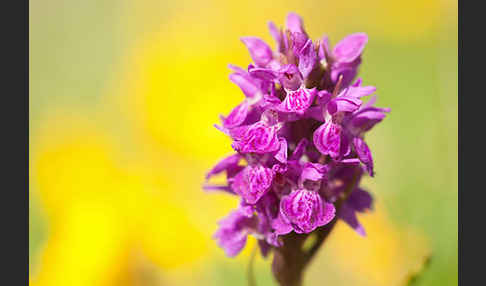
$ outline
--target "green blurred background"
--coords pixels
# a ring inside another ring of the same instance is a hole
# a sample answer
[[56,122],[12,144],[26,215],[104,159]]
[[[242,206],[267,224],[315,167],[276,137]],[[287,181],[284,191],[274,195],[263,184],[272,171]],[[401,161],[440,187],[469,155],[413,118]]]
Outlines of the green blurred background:
[[[31,0],[30,5],[30,205],[29,223],[30,284],[39,285],[245,285],[249,257],[255,242],[250,239],[244,252],[234,259],[226,258],[211,237],[220,218],[237,205],[235,198],[219,194],[205,194],[200,187],[206,170],[231,151],[230,140],[213,127],[220,113],[228,113],[244,96],[228,79],[228,62],[245,67],[251,59],[238,37],[252,35],[259,36],[274,46],[266,27],[268,19],[282,27],[288,11],[300,13],[310,35],[315,39],[327,33],[333,45],[350,32],[366,32],[369,37],[360,72],[365,84],[377,86],[378,106],[391,108],[393,112],[366,137],[375,157],[376,178],[363,181],[376,199],[375,211],[360,216],[369,236],[361,238],[340,222],[306,273],[305,285],[405,285],[408,276],[421,271],[426,257],[431,261],[414,285],[457,285],[457,2],[452,0],[370,1],[206,1],[187,0],[177,1],[133,0],[103,1]],[[270,273],[270,260],[258,257],[254,265],[258,285],[275,285]]]

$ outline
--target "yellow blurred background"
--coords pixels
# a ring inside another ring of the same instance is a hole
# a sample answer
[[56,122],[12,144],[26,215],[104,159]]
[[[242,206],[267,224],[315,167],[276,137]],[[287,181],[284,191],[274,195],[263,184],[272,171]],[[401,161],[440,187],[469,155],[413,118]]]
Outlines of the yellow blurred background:
[[[239,203],[235,198],[221,194],[206,194],[201,188],[205,172],[222,157],[231,152],[230,140],[213,127],[221,113],[226,114],[244,97],[239,88],[228,80],[228,63],[246,67],[251,59],[238,37],[255,35],[274,45],[265,25],[271,20],[281,27],[288,12],[296,12],[303,17],[306,29],[313,39],[328,33],[332,44],[352,32],[366,32],[369,37],[360,72],[365,84],[378,86],[378,106],[392,108],[392,113],[367,136],[374,155],[377,177],[363,181],[375,198],[375,211],[360,216],[369,236],[362,238],[340,222],[307,271],[304,285],[406,285],[407,277],[423,269],[424,259],[431,257],[430,263],[414,285],[457,285],[457,2],[450,0],[370,1],[222,1],[88,0],[82,1],[56,0],[32,1],[30,5],[30,173],[29,223],[30,285],[247,285],[246,275],[253,239],[237,258],[227,258],[211,238],[217,227],[216,222]],[[275,285],[270,270],[270,259],[256,258],[255,267],[257,285]]]

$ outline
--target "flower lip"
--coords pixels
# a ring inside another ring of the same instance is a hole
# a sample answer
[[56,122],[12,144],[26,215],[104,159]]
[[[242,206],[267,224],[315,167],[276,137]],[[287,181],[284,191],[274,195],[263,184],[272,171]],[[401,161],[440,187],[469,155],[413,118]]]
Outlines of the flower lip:
[[311,232],[315,229],[328,223],[335,217],[335,208],[333,204],[325,202],[317,192],[311,191],[304,189],[299,189],[293,191],[288,195],[281,199],[280,208],[283,217],[290,222],[293,228],[296,233],[307,233]]
[[313,137],[313,141],[315,146],[320,153],[324,155],[329,155],[334,159],[338,158],[341,154],[341,139],[342,127],[338,124],[333,123],[330,119],[323,124],[314,132]]
[[251,214],[249,217],[248,211],[241,207],[231,212],[226,218],[219,221],[220,226],[217,232],[213,236],[214,239],[217,239],[219,246],[223,248],[227,256],[232,257],[237,255],[244,247],[246,243],[248,234],[250,234],[255,227],[256,220]]
[[232,187],[236,193],[240,195],[248,204],[253,204],[257,203],[260,198],[267,193],[272,183],[274,175],[274,171],[261,165],[254,166],[248,166],[239,173],[234,179]]
[[304,86],[294,91],[287,89],[287,95],[283,102],[277,107],[279,111],[286,112],[294,112],[298,114],[303,114],[311,105],[313,101],[316,94],[316,89],[306,89]]
[[277,137],[277,126],[266,126],[263,122],[258,122],[252,125],[244,127],[245,129],[239,134],[243,135],[239,138],[235,138],[236,140],[233,144],[233,146],[237,151],[245,153],[266,153],[275,151],[279,149],[280,143]]

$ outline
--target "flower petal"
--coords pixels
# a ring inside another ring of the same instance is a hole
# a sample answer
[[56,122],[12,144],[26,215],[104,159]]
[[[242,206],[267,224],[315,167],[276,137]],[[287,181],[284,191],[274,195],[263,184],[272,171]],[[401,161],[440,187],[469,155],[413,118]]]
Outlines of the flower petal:
[[232,257],[236,256],[244,247],[246,243],[249,232],[248,229],[252,228],[255,220],[247,216],[244,212],[239,209],[235,209],[237,210],[232,211],[228,216],[219,221],[220,226],[216,233],[213,236],[213,238],[217,239],[218,245],[223,248],[227,256]]
[[293,33],[297,32],[300,33],[306,34],[304,29],[303,22],[301,18],[298,14],[292,12],[287,15],[285,27],[286,27],[286,29]]
[[229,79],[234,83],[240,87],[240,88],[247,97],[253,97],[259,93],[261,92],[258,83],[248,74],[234,73],[229,75]]
[[295,149],[290,158],[292,160],[299,160],[305,152],[307,145],[308,147],[309,141],[307,138],[302,138],[297,145]]
[[344,202],[339,210],[339,214],[338,215],[340,219],[341,219],[345,222],[358,233],[358,234],[362,236],[366,236],[366,233],[364,228],[359,222],[357,218],[355,210],[345,202],[345,204]]
[[356,33],[348,36],[344,38],[338,43],[336,45],[333,50],[333,55],[338,62],[349,63],[353,61],[360,56],[368,40],[367,34],[363,33]]
[[224,171],[237,166],[240,159],[241,159],[241,155],[239,154],[234,154],[232,155],[227,157],[223,159],[219,162],[207,173],[206,178],[207,179],[208,179],[212,176],[220,173]]
[[203,185],[203,189],[206,191],[211,192],[216,191],[220,191],[227,192],[227,193],[235,195],[236,193],[230,188],[232,187],[220,185]]
[[355,210],[359,212],[364,212],[367,210],[371,210],[372,208],[373,198],[370,193],[360,188],[355,188],[351,193],[347,200],[348,205],[349,205]]
[[247,101],[244,101],[233,109],[227,117],[221,117],[223,125],[226,128],[233,128],[238,126],[242,124],[246,118],[248,114],[249,110],[249,105]]
[[283,35],[281,30],[277,28],[275,24],[271,21],[268,22],[268,27],[271,35],[272,37],[275,41],[277,45],[277,46],[276,50],[282,53],[284,50]]
[[307,89],[304,87],[302,87],[297,90],[293,91],[289,90],[287,91],[287,95],[283,102],[278,106],[278,110],[284,112],[294,112],[298,114],[303,114],[311,105],[317,92],[316,93],[316,89]]
[[299,62],[298,66],[300,71],[304,78],[306,78],[311,72],[314,68],[317,62],[317,54],[311,39],[308,39],[308,40],[304,46],[299,53]]
[[285,196],[281,199],[280,208],[282,214],[291,224],[296,233],[307,233],[311,232],[318,227],[328,223],[335,217],[335,209],[333,205],[328,203],[325,203],[318,193],[304,189],[300,189],[292,192],[289,195]]
[[356,152],[360,161],[366,166],[367,172],[368,172],[370,176],[374,176],[373,167],[373,160],[370,149],[366,143],[363,139],[359,137],[355,137],[354,139],[353,137],[353,145]]
[[272,221],[272,227],[277,235],[283,235],[288,233],[292,231],[293,229],[290,223],[282,216],[281,212],[279,212],[279,214],[277,218]]
[[[275,151],[280,148],[280,142],[277,137],[276,130],[278,129],[274,126],[265,126],[262,122],[258,122],[254,124],[244,128],[246,129],[239,130],[237,134],[234,131],[233,135],[234,134],[239,136],[235,138],[237,140],[233,142],[233,146],[238,152],[248,153],[252,152],[257,153],[267,153]],[[234,129],[230,130],[233,132]]]
[[386,117],[385,113],[390,112],[390,108],[381,108],[370,106],[375,102],[376,97],[372,97],[369,102],[353,113],[353,116],[351,120],[351,124],[354,130],[354,133],[360,133],[365,132],[371,129],[374,125],[378,123]]
[[287,148],[288,150],[287,142],[285,138],[282,138],[278,141],[280,141],[280,148],[278,152],[275,156],[276,159],[282,163],[284,163],[284,165],[287,161]]
[[331,70],[331,74],[330,74],[332,82],[336,84],[342,75],[341,86],[348,86],[356,76],[358,71],[358,69],[361,63],[361,58],[357,57],[354,61],[350,63],[346,63],[338,62],[333,63]]
[[269,189],[271,185],[273,180],[274,174],[273,170],[265,167],[261,165],[255,166],[248,166],[237,175],[235,176],[234,181],[232,186],[235,192],[241,196],[248,204],[255,204]]
[[256,65],[262,67],[266,66],[273,58],[273,53],[270,47],[262,40],[256,37],[242,37],[241,40],[246,46],[250,53],[251,57]]
[[359,98],[354,97],[345,95],[346,96],[339,96],[333,99],[328,103],[327,108],[327,109],[332,116],[338,112],[353,112],[355,111],[361,106],[362,102]]
[[323,124],[314,132],[313,136],[313,140],[314,144],[320,153],[324,155],[329,155],[334,159],[338,158],[341,154],[340,155],[341,145],[341,131],[342,129],[340,125],[334,123],[330,120],[329,120]]
[[299,183],[302,184],[307,180],[315,181],[319,181],[325,178],[326,175],[329,170],[327,165],[323,165],[318,163],[308,163],[310,162],[306,163],[303,169],[299,179]]

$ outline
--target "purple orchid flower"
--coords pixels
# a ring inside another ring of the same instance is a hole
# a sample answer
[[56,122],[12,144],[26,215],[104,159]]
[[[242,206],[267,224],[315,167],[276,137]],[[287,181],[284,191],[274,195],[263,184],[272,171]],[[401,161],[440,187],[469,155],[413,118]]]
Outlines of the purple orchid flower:
[[[327,227],[332,228],[331,222],[340,219],[361,235],[365,234],[364,226],[359,223],[356,214],[370,210],[372,205],[372,196],[358,185],[364,173],[374,177],[374,164],[371,150],[365,139],[365,134],[385,118],[390,109],[375,107],[376,95],[365,103],[363,98],[375,94],[375,86],[363,86],[361,78],[353,82],[357,74],[368,37],[363,33],[355,33],[344,38],[332,48],[326,35],[316,42],[310,39],[304,28],[302,19],[296,13],[289,13],[283,28],[279,28],[272,22],[268,23],[269,32],[276,43],[275,50],[258,37],[244,37],[240,39],[247,48],[253,62],[245,69],[230,65],[232,72],[228,78],[242,90],[245,99],[225,116],[221,116],[221,125],[215,126],[230,137],[235,153],[223,159],[207,173],[204,188],[209,191],[224,191],[240,198],[240,206],[219,222],[219,227],[214,237],[229,257],[237,255],[245,245],[249,234],[257,238],[262,255],[267,256],[270,251],[285,247],[285,240],[292,232],[305,235],[320,231]],[[227,183],[214,185],[208,182],[214,176],[225,173]]]

